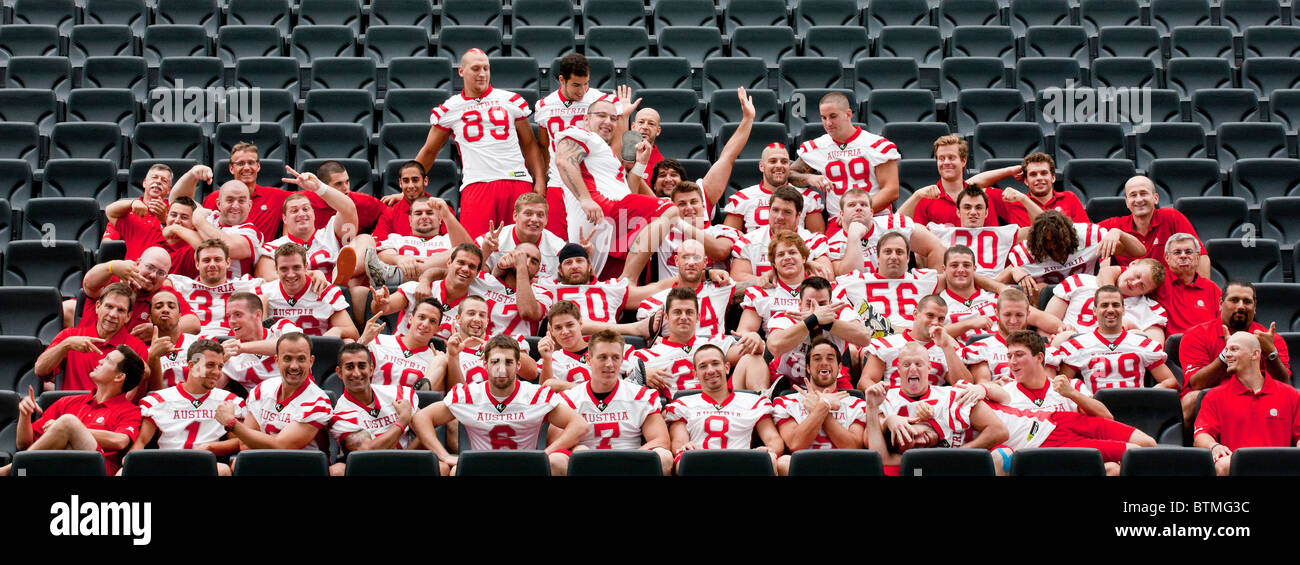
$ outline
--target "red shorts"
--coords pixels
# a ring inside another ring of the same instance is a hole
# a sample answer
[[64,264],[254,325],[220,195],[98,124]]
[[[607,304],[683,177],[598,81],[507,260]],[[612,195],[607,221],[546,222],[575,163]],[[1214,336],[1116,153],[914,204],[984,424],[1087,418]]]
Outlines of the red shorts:
[[606,217],[612,220],[615,226],[614,237],[609,253],[611,257],[624,257],[639,231],[666,211],[673,207],[672,203],[659,198],[642,194],[630,194],[617,201],[605,199],[597,192],[592,192],[593,199],[600,205]]
[[564,198],[565,189],[557,187],[548,187],[546,197],[548,208],[547,215],[548,213],[546,229],[562,239],[568,241],[567,213]]
[[1057,426],[1040,447],[1081,447],[1098,449],[1102,454],[1104,460],[1108,462],[1120,462],[1135,428],[1116,421],[1074,412],[1053,412],[1049,418]]
[[513,223],[513,208],[515,201],[520,195],[532,191],[533,187],[532,183],[520,180],[497,180],[467,185],[461,188],[460,221],[472,239],[487,232],[490,220],[506,225]]

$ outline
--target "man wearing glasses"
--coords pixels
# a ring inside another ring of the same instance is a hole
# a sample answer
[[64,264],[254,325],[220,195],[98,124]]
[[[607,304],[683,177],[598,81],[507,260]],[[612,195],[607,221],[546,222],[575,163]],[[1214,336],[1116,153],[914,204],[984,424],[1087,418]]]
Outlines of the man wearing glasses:
[[1222,291],[1209,277],[1201,274],[1199,265],[1206,256],[1202,254],[1202,247],[1195,235],[1187,233],[1175,233],[1169,237],[1163,246],[1166,272],[1163,283],[1152,295],[1166,311],[1168,318],[1166,335],[1182,334],[1191,327],[1218,317]]

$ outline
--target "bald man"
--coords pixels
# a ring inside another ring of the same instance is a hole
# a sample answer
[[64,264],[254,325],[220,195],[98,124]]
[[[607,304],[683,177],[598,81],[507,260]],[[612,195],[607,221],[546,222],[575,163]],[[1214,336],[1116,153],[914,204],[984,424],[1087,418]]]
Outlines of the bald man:
[[[1112,217],[1098,223],[1102,228],[1116,229],[1132,235],[1142,242],[1146,249],[1145,255],[1137,257],[1116,257],[1111,260],[1114,265],[1125,266],[1138,259],[1147,258],[1155,259],[1168,269],[1165,256],[1165,245],[1172,234],[1185,233],[1196,236],[1195,228],[1185,216],[1173,207],[1158,208],[1159,194],[1152,180],[1148,177],[1139,175],[1131,178],[1126,182],[1124,189],[1125,203],[1131,214],[1127,216]],[[1201,250],[1196,270],[1199,276],[1210,278],[1210,258],[1202,245],[1197,245]]]
[[[143,341],[152,339],[154,327],[149,318],[151,301],[155,292],[171,284],[166,280],[171,266],[170,254],[161,247],[154,246],[146,249],[138,260],[113,260],[93,266],[83,277],[83,291],[86,301],[79,327],[94,328],[98,320],[95,305],[108,285],[115,282],[127,283],[135,295],[135,301],[130,306],[129,315],[122,326],[129,334]],[[181,333],[197,333],[201,325],[199,318],[185,302],[179,308],[180,314],[177,327]]]
[[[655,165],[664,159],[657,148],[656,141],[662,130],[660,123],[660,114],[652,108],[643,108],[636,112],[629,127],[630,131],[635,131],[641,135],[643,140],[650,144],[651,151],[646,164],[648,171],[653,169]],[[625,161],[625,166],[631,167],[633,163]]]
[[860,188],[871,195],[871,208],[877,214],[888,214],[899,194],[898,168],[897,163],[901,156],[896,146],[887,139],[864,130],[853,123],[853,111],[846,96],[841,93],[833,92],[821,97],[819,111],[825,134],[800,145],[798,149],[798,159],[790,168],[790,184],[819,188],[826,194],[826,210],[832,221],[840,216],[840,199],[851,188]]
[[467,204],[461,211],[461,222],[472,238],[476,238],[495,226],[511,223],[514,201],[520,195],[531,191],[546,196],[546,164],[528,119],[532,111],[520,95],[508,91],[494,90],[490,82],[490,61],[480,49],[470,49],[462,56],[458,73],[464,81],[464,89],[433,110],[430,119],[432,124],[426,142],[415,158],[428,171],[446,142],[454,138],[462,163],[461,202]]
[[[181,239],[200,242],[209,239],[218,239],[227,245],[230,259],[229,278],[236,278],[252,274],[264,240],[263,232],[249,220],[250,213],[256,204],[248,185],[242,180],[234,179],[223,183],[216,194],[216,211],[199,206],[194,209],[192,216],[193,232],[179,235]],[[171,195],[172,200],[182,196],[193,198],[197,180],[212,180],[211,170],[199,165],[187,173],[174,186]],[[278,214],[274,230],[279,231],[280,223]],[[277,205],[282,208],[284,199],[280,198]],[[214,199],[210,194],[207,203]],[[241,155],[249,152],[245,150]]]
[[1236,375],[1205,394],[1196,420],[1194,446],[1211,450],[1217,474],[1221,476],[1229,474],[1233,453],[1238,449],[1248,447],[1300,447],[1300,392],[1285,383],[1267,377],[1259,371],[1262,353],[1258,337],[1248,332],[1236,332],[1230,336],[1221,356],[1229,372]]

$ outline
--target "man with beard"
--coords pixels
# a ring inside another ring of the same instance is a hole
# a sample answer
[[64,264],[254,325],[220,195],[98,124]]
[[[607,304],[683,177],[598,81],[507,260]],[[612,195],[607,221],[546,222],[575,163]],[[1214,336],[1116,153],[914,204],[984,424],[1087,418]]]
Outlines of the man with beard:
[[[410,235],[391,234],[375,247],[366,247],[364,253],[365,266],[371,286],[399,285],[406,281],[415,281],[427,270],[445,267],[447,252],[455,246],[472,241],[445,202],[439,199],[420,196],[411,203],[409,210]],[[448,235],[439,235],[443,225],[447,226]]]
[[[762,178],[759,184],[738,191],[729,198],[724,210],[727,215],[724,224],[742,233],[750,232],[768,224],[769,208],[771,197],[776,189],[789,186],[790,159],[787,149],[784,144],[774,143],[765,147],[760,155],[759,168]],[[804,201],[803,211],[798,223],[811,232],[822,233],[826,231],[825,219],[821,213],[824,209],[824,203],[821,194],[812,188],[806,188],[801,191]]]
[[784,444],[772,420],[772,404],[766,397],[751,392],[731,390],[728,385],[729,365],[721,348],[710,343],[699,348],[693,355],[694,371],[702,393],[683,396],[670,402],[665,409],[664,417],[669,426],[673,452],[678,459],[683,451],[695,449],[750,449],[752,437],[756,432],[763,445],[753,449],[765,452],[771,457],[774,470],[777,465],[777,459],[784,450]]
[[[343,456],[361,450],[420,449],[414,431],[409,429],[414,408],[419,405],[414,389],[400,384],[374,384],[374,361],[366,347],[360,343],[348,343],[341,348],[338,355],[337,372],[344,384],[345,390],[334,406],[329,428],[331,436],[336,440]],[[343,476],[346,469],[346,461],[339,461],[330,467],[331,476]]]
[[[448,387],[463,383],[478,383],[486,380],[490,377],[479,349],[494,337],[489,334],[489,325],[488,302],[481,297],[472,294],[461,301],[455,319],[455,331],[446,342],[446,377]],[[525,356],[515,362],[517,375],[527,380],[536,381],[538,377],[538,369],[535,361],[527,355],[529,349],[526,340],[521,337],[506,335]]]
[[[275,238],[281,230],[281,214],[284,200],[291,193],[282,189],[257,185],[257,180],[260,170],[260,160],[258,148],[250,142],[240,142],[231,148],[229,163],[229,171],[235,180],[245,185],[248,194],[244,209],[245,216],[237,223],[249,222],[254,226],[260,237],[259,241],[267,241]],[[220,193],[212,192],[203,200],[203,209],[221,209]],[[172,194],[173,199],[178,195],[177,190],[182,188],[184,177],[176,181]],[[205,174],[195,179],[211,182],[212,178],[210,168]],[[187,196],[193,197],[193,179],[189,183]]]
[[1208,277],[1198,272],[1202,246],[1196,237],[1187,233],[1178,233],[1169,237],[1164,246],[1166,273],[1163,284],[1158,287],[1153,297],[1166,310],[1168,317],[1167,331],[1169,335],[1180,334],[1201,323],[1219,318],[1219,305],[1222,299],[1222,290]]
[[559,278],[552,284],[543,284],[551,301],[570,300],[579,306],[583,315],[584,333],[593,333],[601,329],[612,329],[622,311],[639,306],[641,302],[661,291],[670,288],[679,281],[677,277],[668,277],[648,286],[638,286],[626,278],[597,281],[586,251],[582,246],[570,242],[560,252]]
[[[1010,252],[1015,244],[1028,236],[1029,229],[1013,224],[1001,226],[989,226],[989,200],[985,191],[976,187],[967,187],[956,195],[956,217],[960,220],[952,226],[930,222],[926,227],[939,239],[941,244],[950,248],[959,245],[969,248],[974,252],[975,263],[979,274],[986,277],[995,277],[1005,268]],[[1019,199],[1027,202],[1029,198],[1014,189],[1009,188],[1001,192],[1004,199]],[[1034,204],[1030,209],[1030,218],[1036,218],[1042,211]]]
[[264,302],[264,310],[270,318],[290,321],[308,335],[356,339],[359,335],[348,311],[348,305],[339,287],[329,286],[321,292],[312,288],[310,275],[307,266],[307,249],[301,245],[294,243],[285,243],[274,252],[274,262],[279,278],[265,283],[256,290]]
[[[795,312],[783,312],[775,315],[769,320],[767,345],[775,358],[771,365],[773,374],[787,377],[793,385],[805,385],[809,374],[805,372],[812,345],[819,340],[827,342],[835,346],[837,353],[848,358],[850,344],[856,348],[867,346],[872,341],[870,332],[846,302],[831,302],[832,287],[829,281],[820,277],[810,277],[799,285],[799,310]],[[838,388],[853,388],[848,377],[837,372],[835,376]]]
[[239,439],[246,449],[261,449],[328,450],[328,441],[323,432],[331,421],[332,411],[328,395],[313,381],[310,370],[314,362],[310,341],[303,333],[286,333],[276,340],[275,357],[280,375],[261,382],[250,391],[242,420],[236,417],[235,404],[229,401],[219,404],[215,412],[215,417],[230,435]]
[[[323,183],[312,173],[299,174],[287,165],[286,170],[294,177],[283,179],[285,183],[299,186],[302,191],[287,196],[283,205],[283,217],[284,235],[262,245],[255,269],[256,276],[266,281],[276,280],[277,276],[274,255],[279,247],[287,243],[295,243],[306,248],[309,268],[323,273],[338,284],[346,284],[358,271],[356,263],[357,256],[354,249],[346,244],[357,235],[358,218],[355,204],[344,194]],[[316,228],[315,210],[311,200],[305,195],[314,193],[337,211],[324,228]]]
[[961,381],[971,381],[971,376],[961,358],[961,345],[943,330],[943,324],[947,311],[946,303],[936,295],[929,295],[920,299],[911,327],[901,333],[878,338],[871,343],[869,351],[870,356],[865,362],[858,388],[864,390],[878,382],[884,382],[891,389],[901,386],[902,376],[900,372],[903,349],[915,343],[928,356],[928,382],[937,385],[955,384]]
[[428,179],[426,166],[417,161],[406,161],[398,170],[398,186],[401,193],[387,196],[382,201],[387,207],[381,214],[372,233],[373,239],[372,243],[383,242],[392,234],[403,235],[412,235],[412,225],[410,221],[410,208],[418,198],[430,198],[434,196],[427,192]]
[[[226,303],[231,295],[237,292],[253,292],[265,282],[261,279],[251,279],[247,277],[232,280],[227,277],[230,263],[226,245],[221,240],[209,239],[195,247],[195,260],[199,274],[197,280],[178,274],[168,275],[168,281],[181,295],[199,319],[203,331],[223,331],[221,327],[225,320]],[[323,274],[317,283],[324,283]]]
[[1071,223],[1069,218],[1057,211],[1047,211],[1035,218],[1027,236],[1011,250],[1007,266],[997,277],[998,282],[1020,285],[1033,297],[1044,284],[1056,284],[1075,274],[1091,274],[1097,271],[1098,261],[1116,255],[1141,257],[1146,250],[1135,237],[1119,230],[1108,230],[1091,223]]
[[[1196,237],[1195,228],[1183,214],[1173,207],[1158,208],[1159,195],[1152,180],[1145,176],[1136,176],[1129,179],[1124,186],[1125,203],[1131,214],[1127,216],[1116,216],[1099,222],[1100,227],[1120,230],[1137,238],[1146,247],[1146,254],[1141,258],[1150,258],[1167,267],[1165,260],[1164,245],[1174,233],[1185,233]],[[1211,260],[1202,248],[1195,270],[1202,276],[1209,277],[1211,272]],[[1138,258],[1115,257],[1114,265],[1126,266]]]
[[762,276],[772,269],[773,262],[768,252],[770,243],[776,239],[779,232],[788,231],[796,233],[809,251],[807,259],[817,266],[815,274],[833,279],[834,268],[828,253],[827,239],[824,235],[812,233],[800,227],[799,220],[804,202],[803,196],[792,187],[783,187],[774,191],[769,203],[769,224],[744,234],[734,247],[730,274],[737,281],[743,281]]
[[281,336],[290,333],[301,333],[301,330],[286,320],[278,320],[270,328],[264,327],[264,305],[258,295],[248,292],[238,292],[231,295],[227,301],[224,326],[228,329],[227,334],[230,338],[221,343],[227,359],[222,369],[223,378],[217,386],[245,394],[263,381],[280,376],[275,356],[277,339]]
[[[140,401],[142,420],[139,433],[131,450],[144,449],[158,433],[158,449],[195,449],[211,451],[215,456],[222,457],[239,452],[239,439],[230,438],[215,417],[216,407],[225,401],[234,404],[236,417],[241,416],[245,409],[244,401],[232,393],[216,387],[222,376],[223,348],[218,342],[208,339],[197,339],[184,350],[182,361],[186,366],[186,376],[183,380],[151,393]],[[218,475],[229,476],[231,471],[228,464],[217,462]]]
[[699,337],[699,302],[697,296],[688,287],[675,287],[666,295],[663,310],[662,323],[668,334],[665,338],[655,341],[650,347],[633,351],[624,369],[632,382],[643,383],[649,388],[659,390],[664,398],[672,398],[678,391],[699,389],[692,361],[695,351],[710,344],[726,351],[728,364],[736,368],[731,378],[731,386],[736,389],[763,390],[770,384],[770,377],[762,356],[763,344],[757,335],[748,334],[747,339]]
[[873,215],[870,195],[862,189],[851,189],[842,195],[840,225],[845,227],[828,238],[828,256],[834,262],[837,274],[848,274],[855,271],[868,272],[876,270],[875,260],[879,241],[886,233],[898,233],[906,237],[910,248],[917,253],[921,267],[941,265],[945,246],[923,226],[917,224],[907,217],[897,213]]
[[494,251],[488,254],[487,267],[491,270],[503,255],[514,250],[516,246],[527,242],[540,249],[541,261],[537,275],[538,280],[553,280],[557,277],[559,252],[567,242],[548,229],[548,218],[566,215],[562,207],[551,213],[547,199],[539,195],[529,193],[521,195],[514,204],[513,224],[491,230],[478,242],[486,250],[492,244],[488,241],[493,233],[497,234]]
[[[126,283],[116,282],[103,287],[94,303],[95,322],[90,326],[81,326],[64,329],[54,338],[46,349],[35,361],[33,371],[44,383],[45,390],[53,390],[56,375],[63,375],[61,390],[90,390],[95,388],[91,374],[106,354],[104,350],[111,351],[113,347],[124,345],[130,348],[142,360],[148,357],[148,349],[142,341],[129,333],[125,328],[132,304],[136,301],[136,294]],[[118,392],[130,393],[135,389],[134,382],[132,387]]]
[[1256,295],[1253,283],[1237,280],[1228,282],[1221,299],[1219,316],[1190,328],[1183,335],[1180,346],[1179,357],[1184,373],[1183,385],[1181,391],[1185,426],[1191,427],[1201,396],[1208,390],[1219,385],[1227,375],[1228,363],[1224,354],[1225,345],[1230,334],[1241,332],[1251,333],[1258,339],[1260,355],[1259,364],[1261,374],[1289,384],[1292,374],[1289,365],[1289,354],[1285,341],[1275,332],[1275,323],[1266,328],[1256,321]]
[[1077,336],[1060,345],[1047,359],[1047,367],[1071,378],[1078,376],[1092,393],[1105,388],[1142,388],[1145,373],[1150,372],[1157,382],[1156,388],[1178,388],[1178,381],[1165,363],[1167,357],[1162,344],[1140,333],[1131,333],[1124,329],[1125,297],[1117,286],[1107,285],[1095,290],[1093,309],[1096,313],[1097,323],[1095,331]]
[[870,208],[877,213],[885,212],[891,209],[899,194],[898,171],[899,151],[893,143],[882,137],[864,130],[853,123],[853,113],[847,97],[843,93],[833,92],[822,97],[818,107],[825,134],[801,144],[798,150],[799,159],[791,166],[791,184],[820,188],[826,193],[826,210],[833,222],[841,216],[840,198],[850,189],[859,188],[870,193]]
[[[806,389],[796,386],[794,392],[775,398],[773,416],[783,441],[790,453],[805,449],[862,449],[867,414],[865,401],[852,397],[837,387],[837,380],[841,374],[839,346],[821,336],[812,339],[807,358],[806,373],[808,377]],[[787,475],[791,456],[785,455],[777,460],[778,475]]]
[[1034,203],[1043,211],[1056,211],[1064,215],[1074,223],[1091,223],[1084,208],[1077,195],[1069,191],[1058,192],[1054,190],[1055,176],[1055,162],[1051,156],[1037,151],[1025,157],[1020,166],[1005,168],[985,173],[987,180],[981,179],[988,186],[987,193],[994,212],[1003,224],[1014,224],[1024,227],[1030,226],[1033,221],[1026,205],[1020,201],[1008,201],[1003,198],[1002,189],[992,188],[993,184],[1009,177],[1013,177],[1024,182]]
[[[96,265],[87,271],[83,278],[82,290],[86,297],[83,315],[79,326],[85,328],[95,326],[98,320],[97,311],[92,306],[109,284],[120,282],[128,284],[135,293],[135,300],[130,306],[128,317],[122,321],[122,329],[141,340],[148,339],[152,333],[149,321],[150,300],[154,293],[164,288],[170,268],[170,258],[166,251],[158,247],[151,247],[143,253],[138,261],[114,260]],[[201,324],[199,319],[186,303],[181,308],[180,318],[177,322],[185,333],[197,332]]]
[[357,343],[368,347],[370,356],[368,373],[373,373],[375,385],[415,387],[420,380],[427,378],[431,390],[445,391],[444,381],[446,360],[442,354],[428,344],[441,327],[442,311],[437,301],[431,298],[426,298],[418,303],[411,317],[410,332],[402,334],[379,334],[383,327],[378,315],[370,320]]
[[938,292],[944,288],[938,272],[932,269],[907,269],[910,253],[907,238],[901,233],[893,231],[881,235],[876,245],[875,271],[869,272],[856,271],[836,278],[834,301],[848,301],[864,320],[878,317],[887,320],[891,326],[900,328],[909,326],[916,310],[918,298]]
[[[993,178],[1001,179],[1007,175],[992,171],[976,175],[968,180],[964,178],[969,150],[967,142],[958,133],[938,137],[934,142],[934,155],[940,180],[935,184],[916,190],[898,210],[898,214],[910,217],[920,225],[929,227],[933,232],[936,226],[952,227],[965,225],[972,228],[994,227],[998,225],[996,218],[986,214],[979,218],[980,223],[973,226],[967,225],[962,212],[961,194],[971,189],[977,190],[982,194]],[[1031,201],[1026,201],[1031,217],[1042,210]],[[1019,166],[1012,168],[1018,174]]]
[[1256,336],[1246,332],[1235,332],[1227,341],[1223,356],[1228,372],[1234,375],[1223,384],[1205,393],[1196,421],[1194,443],[1197,448],[1210,449],[1218,476],[1227,476],[1231,469],[1231,460],[1235,450],[1250,447],[1300,447],[1300,394],[1292,387],[1265,376],[1259,369],[1263,357],[1259,341]]
[[1093,307],[1094,293],[1101,286],[1113,285],[1118,287],[1124,297],[1124,329],[1137,331],[1158,343],[1164,343],[1166,335],[1165,328],[1168,319],[1166,310],[1148,295],[1162,285],[1166,273],[1160,263],[1152,259],[1140,259],[1124,267],[1103,267],[1097,276],[1082,274],[1072,276],[1053,288],[1053,296],[1046,311],[1074,327],[1076,331],[1087,332],[1097,327],[1098,319]]

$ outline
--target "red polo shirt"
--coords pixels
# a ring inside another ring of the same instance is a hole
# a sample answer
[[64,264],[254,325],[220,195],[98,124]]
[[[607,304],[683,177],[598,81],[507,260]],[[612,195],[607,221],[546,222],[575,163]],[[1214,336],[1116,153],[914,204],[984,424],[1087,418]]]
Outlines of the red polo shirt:
[[[347,194],[356,207],[358,217],[359,229],[356,233],[370,233],[375,227],[378,219],[385,209],[379,199],[367,194],[351,191]],[[337,212],[315,193],[304,192],[314,209],[316,229],[323,229]]]
[[[412,235],[409,220],[409,212],[411,203],[404,198],[397,201],[394,205],[384,210],[379,217],[372,233],[377,244],[382,242],[392,233],[407,236]],[[425,196],[434,197],[426,192]]]
[[1163,283],[1154,293],[1153,297],[1166,310],[1168,322],[1165,332],[1169,335],[1183,333],[1192,327],[1210,320],[1219,320],[1219,307],[1222,291],[1211,279],[1195,275],[1191,284],[1185,283],[1178,277],[1167,272]]
[[[255,184],[252,188],[250,210],[245,222],[253,224],[262,237],[263,241],[271,241],[278,238],[282,223],[283,209],[284,200],[289,196],[290,192],[282,189],[262,186]],[[217,210],[217,198],[220,191],[212,191],[203,202],[204,207],[211,210]]]
[[[657,147],[657,145],[652,146],[652,150],[647,163],[647,174],[652,174],[655,165],[664,159]],[[649,179],[649,184],[653,184],[653,179]]]
[[[921,225],[925,226],[929,223],[944,224],[954,227],[962,226],[958,215],[957,204],[941,187],[938,198],[924,198],[919,201],[912,218]],[[984,223],[985,227],[994,227],[998,226],[996,215],[991,208]],[[967,186],[963,179],[963,187]],[[990,207],[992,198],[990,194]]]
[[[179,313],[178,317],[194,313],[188,302],[170,287],[163,287],[152,293],[147,293],[137,290],[137,299],[132,305],[129,317],[120,333],[125,332],[129,334],[131,330],[140,324],[149,322],[151,301],[156,293],[165,291],[175,293],[178,303]],[[97,313],[95,309],[95,300],[86,296],[81,320],[77,327],[94,329],[97,322]],[[112,277],[111,282],[122,282],[116,277]]]
[[[93,393],[60,398],[44,411],[39,419],[33,423],[33,439],[40,439],[46,422],[51,422],[65,414],[72,414],[89,429],[106,431],[125,434],[129,437],[128,446],[137,438],[142,420],[140,408],[128,400],[125,394],[119,394],[108,399],[102,403],[95,402]],[[125,450],[105,450],[103,446],[98,446],[98,450],[105,458],[107,476],[114,476],[120,467]]]
[[[1188,329],[1183,335],[1179,350],[1179,357],[1184,373],[1182,394],[1191,390],[1188,385],[1189,377],[1212,362],[1226,346],[1227,337],[1223,333],[1223,324],[1217,316],[1215,318]],[[1283,365],[1290,369],[1289,353],[1285,342],[1280,334],[1274,337],[1274,343]],[[1260,362],[1260,369],[1274,379],[1279,379],[1279,376],[1269,374],[1267,359],[1262,356]],[[1267,328],[1253,321],[1247,331],[1267,331]],[[1234,377],[1227,378],[1236,381]]]
[[[990,208],[1005,225],[1014,223],[1023,227],[1027,227],[1031,225],[1027,209],[1021,202],[1010,203],[1003,201],[1002,189],[991,187],[985,190],[990,202]],[[1040,207],[1045,211],[1056,210],[1071,218],[1074,223],[1091,223],[1082,204],[1074,193],[1069,191],[1055,191],[1053,196],[1045,203],[1039,202]]]
[[1208,434],[1232,450],[1249,447],[1294,447],[1300,437],[1300,392],[1291,386],[1266,377],[1258,393],[1251,391],[1238,379],[1234,377],[1208,391],[1203,398],[1195,425],[1195,432]]
[[[96,346],[104,353],[100,355],[75,351],[69,351],[66,355],[63,363],[54,370],[55,375],[62,373],[64,377],[61,390],[91,390],[95,388],[89,377],[89,373],[95,368],[103,357],[118,345],[127,345],[145,360],[148,360],[148,348],[142,341],[132,336],[125,330],[119,330],[116,334],[107,339],[106,343]],[[50,347],[54,347],[69,337],[78,336],[99,337],[95,327],[75,327],[62,330],[51,342]]]
[[[1118,229],[1135,237],[1142,242],[1146,249],[1145,255],[1136,258],[1120,256],[1114,258],[1115,264],[1125,266],[1139,258],[1151,258],[1158,261],[1167,268],[1168,266],[1165,260],[1164,246],[1171,235],[1178,233],[1187,233],[1197,237],[1198,245],[1200,241],[1195,229],[1187,218],[1180,212],[1173,208],[1159,208],[1153,211],[1150,228],[1146,234],[1137,233],[1132,215],[1108,218],[1099,223],[1102,228]],[[1207,254],[1201,244],[1201,255]]]

